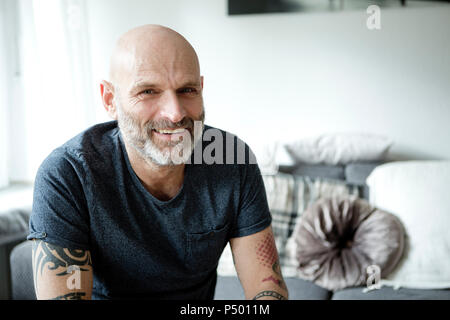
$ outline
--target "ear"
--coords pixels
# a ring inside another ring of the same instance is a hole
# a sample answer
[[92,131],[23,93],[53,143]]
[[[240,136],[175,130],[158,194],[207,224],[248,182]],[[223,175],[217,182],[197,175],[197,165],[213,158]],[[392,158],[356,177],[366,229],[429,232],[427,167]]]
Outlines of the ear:
[[103,105],[108,114],[112,119],[117,120],[117,112],[116,107],[114,104],[114,87],[110,82],[103,80],[100,85],[100,88],[102,100]]
[[203,86],[204,78],[205,77],[201,76],[201,86],[203,90]]

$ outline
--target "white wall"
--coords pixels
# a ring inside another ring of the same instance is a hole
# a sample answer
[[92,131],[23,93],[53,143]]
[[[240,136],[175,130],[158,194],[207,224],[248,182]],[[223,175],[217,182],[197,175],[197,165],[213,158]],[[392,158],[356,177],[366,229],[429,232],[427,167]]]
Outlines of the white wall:
[[450,159],[450,35],[450,7],[381,9],[381,31],[369,31],[366,27],[366,12],[272,14],[268,15],[227,16],[226,0],[170,0],[160,1],[138,0],[88,0],[88,7],[93,73],[96,101],[96,121],[108,120],[100,102],[98,84],[101,79],[107,78],[110,53],[118,36],[134,26],[149,23],[163,24],[180,32],[191,42],[198,52],[205,81],[206,123],[236,133],[256,149],[264,137],[286,140],[319,133],[342,131],[361,131],[382,134],[395,140],[391,158]]

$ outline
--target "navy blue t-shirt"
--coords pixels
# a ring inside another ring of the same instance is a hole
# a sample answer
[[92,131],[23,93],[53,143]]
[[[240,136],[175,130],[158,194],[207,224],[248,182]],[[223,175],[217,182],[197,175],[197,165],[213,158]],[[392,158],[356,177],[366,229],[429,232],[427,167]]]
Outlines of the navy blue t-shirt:
[[[192,154],[191,164],[186,164],[183,184],[176,196],[167,201],[158,200],[146,190],[133,170],[129,161],[122,136],[115,120],[93,126],[53,151],[40,166],[35,180],[34,197],[28,239],[37,238],[62,247],[91,250],[94,277],[92,299],[212,299],[214,295],[217,264],[223,250],[230,238],[245,236],[261,231],[270,225],[271,219],[262,178],[257,164],[195,164]],[[213,139],[199,145],[203,150]],[[212,127],[206,126],[203,133]],[[226,131],[220,131],[225,138]]]

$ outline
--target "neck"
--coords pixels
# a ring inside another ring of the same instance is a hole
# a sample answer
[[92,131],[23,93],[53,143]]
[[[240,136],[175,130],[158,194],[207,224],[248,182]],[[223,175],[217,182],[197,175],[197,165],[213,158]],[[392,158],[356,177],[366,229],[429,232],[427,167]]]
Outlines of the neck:
[[177,194],[183,184],[184,178],[184,170],[185,166],[184,164],[176,165],[161,166],[154,163],[143,158],[139,152],[125,141],[125,145],[128,155],[130,163],[134,171],[147,191],[160,200],[165,201],[169,200]]

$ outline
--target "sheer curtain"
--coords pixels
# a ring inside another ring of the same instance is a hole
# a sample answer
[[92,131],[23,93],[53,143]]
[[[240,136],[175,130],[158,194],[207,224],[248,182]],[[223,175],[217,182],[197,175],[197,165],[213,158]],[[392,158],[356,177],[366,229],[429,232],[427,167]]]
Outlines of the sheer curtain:
[[14,19],[16,15],[16,8],[14,0],[4,0],[0,2],[0,188],[6,187],[9,183],[8,156],[9,136],[9,108],[11,100],[11,95],[14,75],[17,64],[15,59],[13,59],[16,46],[16,42],[14,42],[13,32],[15,26]]
[[[4,32],[4,24],[0,23],[0,189],[8,185],[7,157],[7,108],[6,110],[7,102],[7,93],[6,86],[7,82],[6,63],[6,50]],[[3,3],[0,3],[0,22],[5,22],[4,21],[4,10]]]
[[[20,24],[21,80],[21,106],[15,111],[14,124],[21,129],[11,135],[17,138],[11,138],[10,142],[13,147],[9,149],[11,156],[11,179],[32,181],[40,164],[51,151],[93,123],[94,119],[93,102],[93,90],[91,78],[89,38],[87,22],[85,0],[19,0]],[[15,158],[25,158],[19,165],[15,165]],[[10,133],[15,130],[11,128]]]

